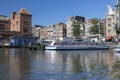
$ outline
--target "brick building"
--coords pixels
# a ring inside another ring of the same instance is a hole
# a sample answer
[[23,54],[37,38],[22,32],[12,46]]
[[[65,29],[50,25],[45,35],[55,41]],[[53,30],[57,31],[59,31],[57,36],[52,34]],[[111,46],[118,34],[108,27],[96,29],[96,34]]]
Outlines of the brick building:
[[25,9],[23,8],[21,9],[17,12],[12,12],[10,17],[11,23],[11,27],[10,31],[13,31],[20,32],[20,36],[29,36],[33,33],[31,33],[32,27],[32,20],[31,22],[32,15]]
[[14,33],[10,31],[10,21],[7,16],[1,15],[0,16],[0,40],[3,39],[7,39],[14,34]]
[[31,26],[32,28],[32,15],[25,9],[23,8],[21,9],[17,12],[12,12],[10,18],[6,17],[8,16],[0,15],[0,38],[7,39],[10,37],[15,36],[28,36],[32,35],[31,30],[32,30]]

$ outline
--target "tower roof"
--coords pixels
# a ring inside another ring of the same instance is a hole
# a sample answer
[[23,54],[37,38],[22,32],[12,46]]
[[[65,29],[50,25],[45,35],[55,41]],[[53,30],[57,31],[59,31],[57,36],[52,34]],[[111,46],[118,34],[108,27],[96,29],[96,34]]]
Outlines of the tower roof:
[[30,14],[25,8],[21,8],[17,13],[18,14],[26,14],[30,15]]
[[106,4],[106,5],[108,9],[108,14],[110,15],[114,14],[114,13],[111,6],[108,4]]

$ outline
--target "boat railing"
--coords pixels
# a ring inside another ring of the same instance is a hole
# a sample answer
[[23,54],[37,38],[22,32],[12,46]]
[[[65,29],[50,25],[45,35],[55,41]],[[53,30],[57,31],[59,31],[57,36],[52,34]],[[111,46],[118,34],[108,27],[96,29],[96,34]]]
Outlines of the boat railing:
[[55,44],[55,40],[51,45],[51,46],[55,45],[54,46],[106,46],[105,43],[92,42],[58,42]]

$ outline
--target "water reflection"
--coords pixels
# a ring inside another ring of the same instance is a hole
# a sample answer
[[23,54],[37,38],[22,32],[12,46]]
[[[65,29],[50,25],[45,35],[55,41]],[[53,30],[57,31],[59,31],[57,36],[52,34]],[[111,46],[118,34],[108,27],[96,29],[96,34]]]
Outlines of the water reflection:
[[106,60],[107,59],[109,59],[109,56],[111,57],[113,57],[109,55],[108,56],[107,58],[107,52],[109,51],[46,51],[46,54],[50,56],[51,54],[55,54],[57,56],[52,58],[55,58],[52,60],[56,60],[58,59],[60,60],[56,62],[59,62],[64,61],[61,63],[64,63],[64,72],[65,72],[70,75],[71,75],[70,77],[69,75],[70,79],[72,80],[71,78],[73,78],[75,75],[72,77],[72,75],[70,74],[76,74],[79,76],[76,76],[76,79],[89,79],[94,80],[93,78],[95,78],[95,80],[97,79],[106,79],[108,78],[103,76],[107,76],[108,72],[108,66]]
[[112,63],[113,61],[111,70],[110,74],[110,77],[116,79],[114,80],[119,80],[120,78],[120,53],[115,52],[113,58]]
[[119,68],[120,64],[120,55],[107,50],[100,50],[93,51],[95,50],[87,51],[51,51],[47,50],[45,51],[35,50],[23,49],[25,48],[17,49],[2,49],[1,47],[0,52],[0,80],[41,80],[111,80],[120,79],[120,72]]

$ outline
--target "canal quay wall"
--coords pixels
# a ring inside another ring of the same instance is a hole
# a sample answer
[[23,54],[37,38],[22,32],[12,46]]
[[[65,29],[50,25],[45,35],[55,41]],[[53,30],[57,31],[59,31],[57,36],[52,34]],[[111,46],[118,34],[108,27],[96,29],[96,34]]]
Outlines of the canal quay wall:
[[20,46],[22,45],[19,46],[15,45],[17,46],[13,45],[15,46],[8,45],[10,46],[6,46],[0,45],[0,48],[25,48],[31,50],[39,50],[37,49],[41,50],[45,50],[45,47],[43,46],[38,46],[40,47],[36,46],[38,47],[34,46],[30,46],[24,45],[26,46]]
[[0,48],[26,48],[27,50],[27,48],[31,50],[38,50],[36,49],[44,50],[45,49],[45,45],[44,44],[42,45],[15,45],[5,44],[1,42],[0,43]]
[[[30,45],[5,45],[2,43],[0,43],[0,48],[29,48],[31,51],[32,49],[37,50],[38,49],[45,50],[45,45],[33,46],[35,45],[28,46]],[[120,43],[118,42],[105,42],[106,45],[111,47],[109,48],[112,49]]]

